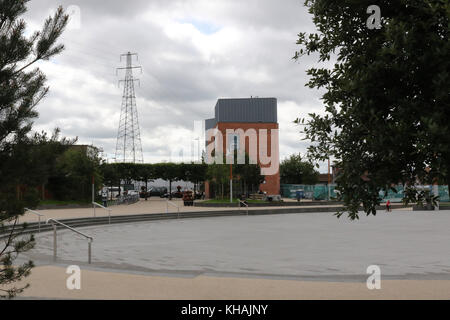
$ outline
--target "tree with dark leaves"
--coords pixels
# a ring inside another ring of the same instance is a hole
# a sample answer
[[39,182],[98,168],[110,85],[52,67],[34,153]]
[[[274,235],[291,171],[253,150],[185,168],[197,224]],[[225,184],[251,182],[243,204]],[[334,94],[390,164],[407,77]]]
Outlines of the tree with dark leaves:
[[0,248],[0,297],[12,298],[23,291],[27,286],[16,287],[16,283],[29,275],[33,265],[31,261],[17,267],[14,263],[18,255],[32,248],[34,244],[34,236],[23,236],[26,225],[19,226],[18,219],[24,213],[25,207],[36,204],[36,189],[29,185],[24,189],[22,184],[27,182],[27,161],[23,160],[23,145],[31,142],[27,135],[31,130],[33,118],[38,117],[34,107],[47,95],[48,89],[45,85],[46,77],[38,68],[32,68],[37,62],[47,60],[63,51],[64,46],[56,43],[68,22],[68,17],[60,7],[54,15],[46,20],[42,30],[34,33],[31,37],[25,36],[26,24],[24,20],[20,18],[27,10],[27,4],[30,0],[0,0],[0,239],[5,242]]
[[313,185],[319,182],[319,172],[315,170],[314,165],[308,161],[304,161],[301,155],[297,154],[298,155],[292,155],[287,159],[283,160],[280,166],[280,178],[282,184],[300,184]]
[[[439,0],[406,0],[394,1],[382,0],[374,2],[381,9],[381,28],[368,28],[368,22],[371,18],[368,8],[375,4],[372,0],[355,1],[351,0],[306,0],[305,4],[312,15],[317,32],[312,34],[300,33],[298,40],[300,48],[293,58],[298,60],[305,55],[318,56],[318,62],[326,64],[308,70],[310,88],[323,89],[325,93],[322,98],[325,108],[325,114],[310,114],[309,119],[300,118],[295,121],[304,127],[305,139],[312,142],[308,152],[311,160],[325,161],[330,158],[335,159],[339,174],[336,181],[338,190],[345,207],[338,215],[348,212],[351,219],[357,219],[361,205],[367,215],[376,215],[376,207],[381,203],[380,191],[395,190],[394,186],[400,183],[411,188],[417,183],[430,184],[440,181],[450,185],[450,49],[449,32],[450,2]],[[416,201],[417,193],[414,189],[408,189],[406,200]]]

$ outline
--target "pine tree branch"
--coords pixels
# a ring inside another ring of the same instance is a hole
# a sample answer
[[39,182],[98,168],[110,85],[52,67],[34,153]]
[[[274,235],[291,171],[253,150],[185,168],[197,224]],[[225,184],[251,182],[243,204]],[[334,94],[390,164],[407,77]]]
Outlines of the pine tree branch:
[[13,235],[18,221],[18,218],[16,218],[11,231],[8,237],[8,239],[5,245],[5,246],[0,253],[0,257],[2,256],[7,249],[11,244],[13,239]]

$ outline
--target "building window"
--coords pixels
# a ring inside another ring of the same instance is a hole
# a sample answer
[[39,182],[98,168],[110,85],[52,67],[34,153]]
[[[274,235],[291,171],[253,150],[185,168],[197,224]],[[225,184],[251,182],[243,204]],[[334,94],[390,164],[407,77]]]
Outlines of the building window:
[[239,151],[240,147],[240,142],[239,135],[237,134],[229,134],[227,138],[228,144],[228,151],[230,152]]

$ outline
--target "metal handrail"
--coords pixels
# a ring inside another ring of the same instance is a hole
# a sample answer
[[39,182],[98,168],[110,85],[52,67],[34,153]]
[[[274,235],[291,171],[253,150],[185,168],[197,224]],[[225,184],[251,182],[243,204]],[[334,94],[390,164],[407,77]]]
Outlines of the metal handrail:
[[167,198],[166,200],[166,213],[169,213],[169,204],[177,208],[178,214],[177,213],[177,218],[179,218],[180,208],[178,205],[173,202],[168,200]]
[[38,216],[38,233],[42,232],[41,231],[41,217],[42,217],[46,216],[36,211],[26,208],[23,209],[27,212],[28,212],[32,213]]
[[125,203],[128,205],[133,204],[139,202],[139,195],[125,195],[127,196],[122,195],[120,196],[119,196],[113,201],[114,205],[118,205],[125,204]]
[[241,210],[241,205],[242,203],[245,207],[246,205],[247,211],[247,217],[249,214],[249,205],[243,201],[239,200],[239,210]]
[[60,225],[88,239],[88,263],[91,264],[91,245],[93,241],[93,237],[87,235],[63,223],[57,220],[51,218],[47,220],[47,224],[52,223],[53,227],[54,235],[54,248],[53,253],[54,261],[56,261],[57,257],[57,225]]
[[95,208],[98,207],[108,211],[109,220],[109,224],[111,224],[111,212],[112,210],[108,208],[106,208],[106,207],[95,202],[91,203],[93,204],[94,213],[94,217],[96,217]]

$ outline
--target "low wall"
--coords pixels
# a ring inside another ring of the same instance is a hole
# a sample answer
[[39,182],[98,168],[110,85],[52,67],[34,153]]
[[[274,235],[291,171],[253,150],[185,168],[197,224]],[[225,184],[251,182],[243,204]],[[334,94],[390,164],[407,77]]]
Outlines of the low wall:
[[[283,207],[294,207],[300,209],[311,207],[315,207],[314,210],[321,210],[321,208],[316,208],[319,206],[334,206],[334,208],[340,208],[343,206],[343,202],[332,201],[315,201],[311,202],[289,202],[255,203],[248,203],[248,206],[253,208],[256,207],[265,208],[274,207],[278,208]],[[238,207],[238,203],[209,203],[197,202],[193,204],[195,207],[218,208],[234,208]],[[413,205],[406,205],[397,203],[390,206],[394,209],[405,208],[411,208]],[[377,210],[382,210],[386,208],[385,205],[377,206]]]
[[[76,228],[113,224],[132,223],[149,221],[172,220],[179,219],[202,218],[207,218],[228,216],[259,215],[293,214],[314,213],[336,213],[343,207],[330,207],[322,206],[324,207],[280,208],[265,208],[253,210],[246,210],[244,207],[239,210],[237,208],[233,209],[214,211],[189,212],[171,213],[166,213],[127,215],[111,216],[111,221],[106,217],[100,217],[61,219],[60,221],[71,227]],[[52,225],[43,223],[39,228],[38,222],[27,223],[27,229],[23,230],[20,225],[16,227],[16,233],[24,234],[42,232],[47,232],[52,230]],[[12,226],[6,226],[5,233],[0,235],[0,240],[8,236]],[[450,206],[446,207],[441,207],[441,210],[450,210]],[[386,208],[381,206],[376,209],[383,210]],[[399,208],[400,206],[393,205],[393,208]],[[359,211],[362,212],[362,207]]]
[[[315,206],[338,205],[342,205],[342,202],[332,201],[314,201],[312,202],[276,202],[254,203],[248,203],[249,207],[302,207]],[[194,205],[196,207],[219,208],[233,208],[238,207],[238,203],[215,203],[195,202]]]

